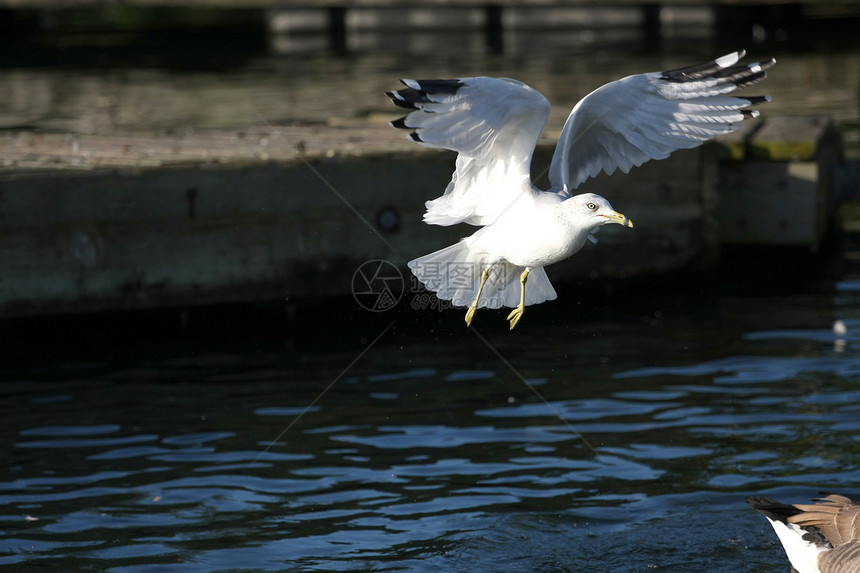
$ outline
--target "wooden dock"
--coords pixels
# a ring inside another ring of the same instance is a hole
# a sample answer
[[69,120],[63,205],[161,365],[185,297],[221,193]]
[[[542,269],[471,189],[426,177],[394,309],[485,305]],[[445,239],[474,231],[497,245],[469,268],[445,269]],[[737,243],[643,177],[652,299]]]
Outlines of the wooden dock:
[[[458,240],[468,229],[427,226],[421,220],[424,201],[441,193],[453,169],[453,154],[422,149],[396,134],[380,119],[355,124],[264,127],[239,132],[203,131],[171,135],[134,136],[17,132],[0,135],[0,316],[14,316],[255,301],[285,301],[299,297],[349,294],[355,271],[368,260],[382,259],[400,268],[408,286],[407,260]],[[585,187],[598,190],[637,222],[632,234],[606,228],[597,248],[586,248],[574,259],[547,269],[554,280],[588,282],[600,279],[625,279],[687,269],[706,269],[716,263],[721,243],[772,242],[815,248],[831,211],[827,173],[838,155],[838,140],[826,118],[769,118],[729,140],[673,154],[669,159],[645,164],[628,175],[596,178]],[[548,134],[535,155],[535,176],[548,164],[556,134]],[[753,205],[756,222],[742,218]]]
[[[0,55],[11,66],[0,80],[9,102],[0,115],[0,317],[244,302],[286,301],[309,296],[349,295],[356,270],[369,260],[387,260],[398,268],[410,290],[406,261],[454,242],[474,229],[427,226],[421,221],[425,201],[439,195],[450,180],[454,159],[451,153],[422,149],[386,125],[397,116],[381,95],[395,77],[363,79],[344,93],[336,70],[319,83],[281,80],[277,64],[265,70],[270,83],[259,89],[255,75],[201,73],[185,82],[151,73],[152,59],[162,66],[160,42],[142,56],[145,65],[120,67],[119,74],[88,73],[92,55],[106,58],[100,70],[108,69],[127,52],[78,47],[91,31],[132,45],[149,34],[169,33],[185,48],[188,30],[223,29],[222,40],[247,27],[255,50],[291,53],[317,49],[357,50],[371,41],[407,34],[420,45],[422,30],[467,30],[480,55],[509,51],[518,32],[544,37],[552,30],[566,37],[570,28],[588,34],[617,29],[660,38],[692,21],[712,32],[728,22],[749,35],[754,22],[770,37],[811,16],[860,13],[857,2],[758,3],[618,0],[612,3],[433,0],[411,5],[393,0],[123,0],[0,0],[0,45],[13,45]],[[840,159],[839,140],[828,118],[783,117],[771,112],[733,137],[619,174],[590,181],[583,190],[596,190],[636,221],[636,229],[604,229],[599,245],[547,270],[553,280],[591,283],[714,268],[723,245],[774,244],[816,249],[837,201],[832,192],[833,172]],[[24,73],[32,40],[38,38],[37,55],[53,62],[77,53],[76,74]],[[537,150],[533,169],[539,183],[559,132],[547,131]],[[549,125],[561,126],[573,100],[554,107]],[[436,37],[430,49],[465,50],[463,44],[442,45]],[[314,74],[290,58],[290,72]],[[189,43],[210,50],[211,37]]]

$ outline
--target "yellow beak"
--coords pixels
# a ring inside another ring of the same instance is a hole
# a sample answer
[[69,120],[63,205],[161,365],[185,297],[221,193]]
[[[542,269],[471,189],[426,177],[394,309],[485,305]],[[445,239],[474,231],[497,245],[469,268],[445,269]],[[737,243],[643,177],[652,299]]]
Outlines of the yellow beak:
[[633,228],[633,223],[631,220],[621,213],[617,212],[611,215],[604,215],[610,222],[619,224],[621,226]]

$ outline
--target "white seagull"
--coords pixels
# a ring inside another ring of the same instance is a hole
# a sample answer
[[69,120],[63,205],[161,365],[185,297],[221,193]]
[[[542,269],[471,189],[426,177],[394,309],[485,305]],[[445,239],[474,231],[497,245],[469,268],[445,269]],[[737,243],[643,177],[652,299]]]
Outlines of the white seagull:
[[457,306],[468,306],[465,321],[470,325],[477,308],[514,307],[508,318],[513,330],[527,306],[558,298],[542,267],[565,259],[580,250],[601,225],[615,223],[632,228],[631,220],[614,210],[607,200],[596,194],[571,195],[575,188],[602,170],[611,175],[617,168],[624,172],[651,159],[664,159],[675,149],[696,147],[709,139],[736,130],[744,119],[759,115],[748,107],[769,100],[768,96],[740,97],[726,95],[763,78],[775,60],[741,66],[742,50],[703,64],[668,71],[634,75],[606,84],[577,102],[564,126],[549,169],[550,190],[538,190],[529,178],[532,155],[550,111],[549,101],[535,89],[513,79],[481,77],[439,80],[400,80],[407,88],[385,93],[397,105],[414,111],[390,125],[411,131],[410,138],[425,146],[457,151],[456,170],[442,197],[426,202],[425,223],[450,226],[462,222],[482,227],[476,232],[449,247],[410,261],[408,267],[428,289]]
[[792,505],[777,502],[767,498],[758,496],[747,498],[747,503],[766,517],[774,529],[793,567],[799,573],[860,573],[860,506],[845,496],[830,494],[823,498],[814,500],[818,504]]

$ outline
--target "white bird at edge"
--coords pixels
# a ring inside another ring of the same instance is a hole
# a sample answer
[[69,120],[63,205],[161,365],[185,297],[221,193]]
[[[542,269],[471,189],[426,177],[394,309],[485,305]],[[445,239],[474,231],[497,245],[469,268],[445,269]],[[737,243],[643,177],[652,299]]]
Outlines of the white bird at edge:
[[765,515],[776,533],[793,568],[800,573],[857,573],[860,569],[860,506],[847,497],[836,494],[813,500],[816,504],[785,504],[760,496],[750,497],[746,500],[749,506]]
[[522,317],[526,306],[558,298],[543,267],[567,258],[581,249],[601,225],[613,223],[632,228],[630,219],[614,210],[607,200],[596,194],[571,195],[573,190],[602,170],[611,175],[617,168],[624,172],[651,159],[663,159],[677,149],[695,147],[712,138],[737,130],[744,119],[759,115],[748,107],[770,100],[767,96],[738,97],[726,95],[764,78],[775,59],[748,65],[737,64],[746,52],[738,51],[703,64],[668,71],[633,75],[605,84],[576,103],[563,128],[549,168],[550,190],[539,190],[531,182],[530,165],[535,146],[549,116],[550,104],[542,94],[521,82],[506,78],[475,77],[439,80],[400,80],[407,88],[385,93],[396,105],[414,111],[391,123],[392,127],[410,130],[410,138],[423,145],[457,151],[455,173],[441,197],[426,203],[425,223],[447,226],[463,222],[481,227],[477,232],[448,247],[408,262],[413,274],[440,299],[451,300],[454,306],[468,306],[465,319],[469,326],[478,308],[514,307],[508,318],[512,330]]

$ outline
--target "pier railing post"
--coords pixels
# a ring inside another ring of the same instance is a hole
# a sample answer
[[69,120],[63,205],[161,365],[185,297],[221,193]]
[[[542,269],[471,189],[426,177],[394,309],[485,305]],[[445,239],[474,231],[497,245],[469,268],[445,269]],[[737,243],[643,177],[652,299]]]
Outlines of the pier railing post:
[[659,44],[662,38],[661,20],[660,16],[661,8],[660,4],[654,3],[641,4],[642,20],[642,29],[645,40],[649,45],[655,45]]
[[503,53],[504,44],[503,37],[504,33],[502,20],[503,8],[500,4],[486,4],[484,8],[485,12],[485,30],[487,46],[491,54],[499,54]]
[[327,7],[328,17],[328,28],[330,47],[333,51],[340,52],[345,52],[347,49],[347,35],[346,16],[347,10],[346,6],[338,6],[336,5]]

